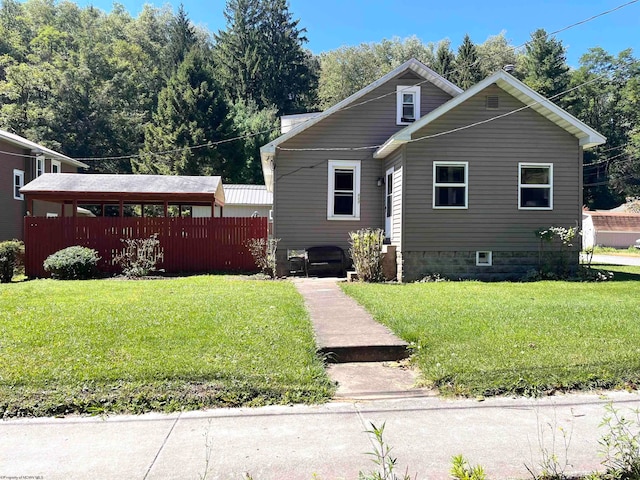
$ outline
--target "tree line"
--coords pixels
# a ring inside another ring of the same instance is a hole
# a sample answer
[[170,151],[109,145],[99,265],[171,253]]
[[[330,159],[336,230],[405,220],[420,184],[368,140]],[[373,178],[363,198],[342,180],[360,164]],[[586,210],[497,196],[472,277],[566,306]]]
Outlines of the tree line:
[[147,5],[135,19],[116,3],[109,14],[90,6],[83,8],[69,1],[39,0],[3,0],[0,9],[0,127],[86,161],[94,172],[182,174],[187,175],[215,174],[232,183],[263,183],[258,148],[279,135],[279,115],[321,110],[333,105],[411,58],[416,58],[464,90],[506,65],[513,65],[512,74],[606,136],[608,143],[585,153],[584,184],[585,203],[594,208],[609,208],[628,197],[640,195],[640,63],[629,49],[614,55],[597,47],[585,52],[575,70],[568,67],[563,42],[539,29],[522,49],[515,49],[502,33],[475,44],[467,34],[455,51],[449,39],[426,43],[415,37],[345,47],[315,55],[305,48],[307,32],[289,10],[288,0],[228,0],[223,13],[227,27],[214,33],[195,26],[182,6],[176,11]]

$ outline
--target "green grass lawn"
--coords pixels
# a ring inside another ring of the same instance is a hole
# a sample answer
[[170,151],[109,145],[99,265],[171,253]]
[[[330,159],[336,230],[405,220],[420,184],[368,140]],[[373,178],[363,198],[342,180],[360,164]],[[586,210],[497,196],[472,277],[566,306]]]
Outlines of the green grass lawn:
[[438,386],[443,393],[466,395],[524,394],[531,395],[562,389],[616,388],[640,383],[640,267],[607,267],[616,273],[615,281],[596,283],[553,281],[517,283],[448,282],[404,284],[344,284],[343,289],[368,309],[377,320],[388,326],[399,336],[415,345],[415,360],[422,372],[426,383]]
[[0,416],[51,415],[78,412],[82,413],[164,411],[201,407],[279,404],[294,402],[323,402],[333,394],[333,388],[316,353],[310,323],[301,298],[290,283],[247,280],[237,277],[200,276],[160,280],[126,281],[111,280],[69,281],[40,280],[0,285]]
[[640,249],[631,246],[625,249],[621,248],[605,247],[599,246],[595,246],[593,253],[596,255],[608,255],[631,256],[640,256]]

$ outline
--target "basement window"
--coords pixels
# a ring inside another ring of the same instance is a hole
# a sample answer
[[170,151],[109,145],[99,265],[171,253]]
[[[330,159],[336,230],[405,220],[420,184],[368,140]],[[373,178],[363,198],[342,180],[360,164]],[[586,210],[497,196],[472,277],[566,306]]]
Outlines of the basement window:
[[476,266],[492,266],[492,251],[476,251]]

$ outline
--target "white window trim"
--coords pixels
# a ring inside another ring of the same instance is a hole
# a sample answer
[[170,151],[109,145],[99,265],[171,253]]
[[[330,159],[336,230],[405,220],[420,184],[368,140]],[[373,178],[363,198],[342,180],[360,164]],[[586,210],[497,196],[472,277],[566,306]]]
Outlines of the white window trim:
[[54,173],[54,167],[55,165],[58,169],[58,173],[62,173],[61,161],[51,159],[50,172],[53,173]]
[[34,177],[36,178],[45,173],[45,167],[46,163],[44,155],[37,155],[35,161],[35,175]]
[[[433,170],[432,174],[433,176],[432,205],[433,209],[454,209],[459,210],[468,209],[468,197],[469,185],[468,179],[469,171],[468,162],[433,161]],[[465,191],[464,206],[436,206],[436,187],[464,187]],[[464,166],[465,170],[465,176],[464,183],[436,183],[436,168],[439,166]]]
[[[548,210],[546,211],[553,210],[553,183],[553,163],[518,163],[518,210]],[[549,207],[527,207],[521,206],[521,194],[523,186],[525,188],[548,188],[550,192],[549,197]],[[522,184],[522,169],[528,167],[538,168],[541,167],[549,167],[549,184]]]
[[14,169],[13,172],[12,180],[12,184],[13,198],[16,200],[24,200],[24,195],[20,193],[17,197],[15,191],[16,184],[15,182],[16,176],[20,178],[20,188],[24,186],[24,171],[16,169]]
[[[358,160],[328,160],[328,186],[327,209],[327,220],[336,220],[349,221],[360,220],[360,174],[361,162]],[[352,169],[354,172],[354,210],[353,215],[334,215],[334,188],[335,180],[334,169]]]
[[414,111],[415,121],[417,121],[420,117],[420,106],[421,102],[420,95],[420,86],[402,86],[398,85],[396,91],[396,104],[397,108],[396,113],[396,121],[397,125],[409,125],[415,122],[403,122],[402,119],[402,110],[403,102],[402,93],[414,93]]
[[[492,266],[492,251],[476,251],[476,266]],[[488,260],[485,264],[480,261],[480,255],[483,254],[488,254]]]

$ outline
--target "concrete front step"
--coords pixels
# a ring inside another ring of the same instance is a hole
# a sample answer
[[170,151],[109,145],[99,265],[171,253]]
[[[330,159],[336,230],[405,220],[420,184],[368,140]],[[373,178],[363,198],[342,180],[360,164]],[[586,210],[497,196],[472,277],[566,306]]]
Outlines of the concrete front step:
[[410,354],[406,344],[398,344],[394,345],[368,345],[346,346],[323,346],[318,351],[325,359],[327,363],[375,362],[396,361],[408,358]]

